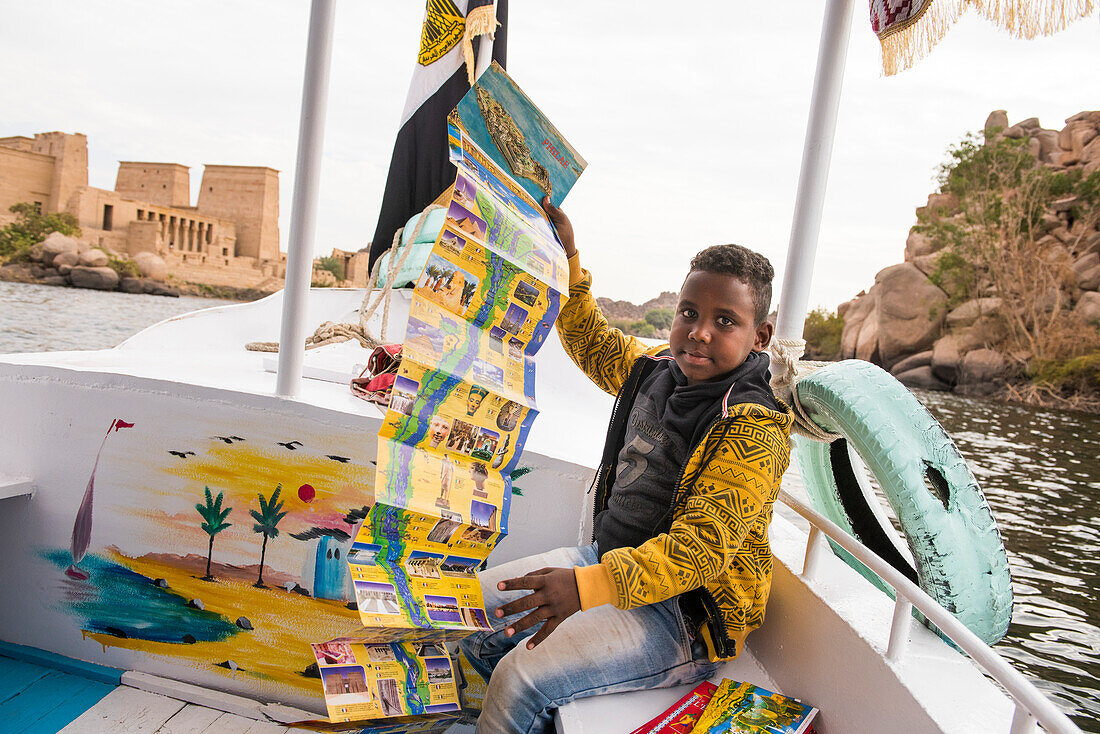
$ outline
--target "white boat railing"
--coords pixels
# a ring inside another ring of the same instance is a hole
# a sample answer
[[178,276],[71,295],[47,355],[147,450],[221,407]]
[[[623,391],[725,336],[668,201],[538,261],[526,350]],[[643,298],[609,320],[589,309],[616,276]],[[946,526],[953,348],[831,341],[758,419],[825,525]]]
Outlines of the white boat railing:
[[897,664],[905,652],[913,619],[911,609],[916,608],[1005,689],[1016,704],[1009,734],[1028,734],[1036,731],[1037,723],[1051,734],[1081,734],[1081,730],[1049,699],[1007,661],[985,643],[918,586],[831,521],[787,492],[781,491],[778,499],[810,523],[802,575],[803,581],[814,578],[823,554],[831,553],[831,549],[821,536],[825,535],[869,568],[894,589],[896,595],[886,655],[888,662]]

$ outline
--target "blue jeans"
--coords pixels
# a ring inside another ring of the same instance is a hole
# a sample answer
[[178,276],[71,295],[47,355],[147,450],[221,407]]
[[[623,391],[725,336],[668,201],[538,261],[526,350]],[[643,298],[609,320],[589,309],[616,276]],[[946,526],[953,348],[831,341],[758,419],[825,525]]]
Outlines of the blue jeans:
[[459,644],[473,667],[489,682],[483,709],[477,725],[478,734],[527,734],[553,731],[552,715],[555,708],[575,699],[602,694],[695,683],[714,675],[718,666],[707,659],[705,646],[689,636],[676,598],[627,611],[606,605],[570,616],[540,644],[530,651],[522,644],[538,629],[538,625],[508,638],[503,629],[522,617],[526,612],[498,619],[494,615],[498,606],[531,592],[525,591],[498,592],[496,585],[502,579],[517,577],[541,568],[587,566],[598,562],[596,545],[560,549],[493,567],[479,574],[492,631],[476,633]]

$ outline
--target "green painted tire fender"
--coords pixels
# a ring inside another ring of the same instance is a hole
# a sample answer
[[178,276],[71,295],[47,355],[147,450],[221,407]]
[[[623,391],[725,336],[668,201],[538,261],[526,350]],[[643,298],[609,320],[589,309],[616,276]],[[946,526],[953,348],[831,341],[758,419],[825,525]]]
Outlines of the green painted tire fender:
[[[813,506],[912,579],[988,645],[1000,640],[1008,630],[1013,600],[1007,556],[997,528],[982,491],[958,449],[937,421],[901,383],[876,365],[858,360],[847,360],[822,367],[797,383],[798,400],[806,414],[823,428],[844,437],[831,445],[798,438],[796,453],[808,497]],[[875,477],[899,521],[916,567],[896,549],[865,499],[848,456],[849,443]],[[875,575],[846,553],[838,554],[868,578]],[[876,586],[888,588],[875,576]]]

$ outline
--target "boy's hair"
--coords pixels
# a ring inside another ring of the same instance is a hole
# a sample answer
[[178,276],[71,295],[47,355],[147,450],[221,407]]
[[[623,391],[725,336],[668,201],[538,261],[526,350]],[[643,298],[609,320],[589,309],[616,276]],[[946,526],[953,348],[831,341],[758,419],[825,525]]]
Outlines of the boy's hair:
[[767,318],[771,305],[774,270],[769,260],[763,255],[736,244],[724,244],[709,247],[701,251],[691,260],[689,272],[700,271],[733,276],[743,281],[749,286],[755,308],[755,321],[754,326],[763,323]]

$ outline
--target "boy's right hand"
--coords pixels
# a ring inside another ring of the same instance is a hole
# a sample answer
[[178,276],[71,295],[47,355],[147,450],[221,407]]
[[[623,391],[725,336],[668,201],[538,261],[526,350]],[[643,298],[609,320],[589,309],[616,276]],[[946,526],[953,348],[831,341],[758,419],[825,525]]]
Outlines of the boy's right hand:
[[545,196],[542,200],[541,204],[543,209],[554,226],[567,257],[571,257],[576,253],[573,228],[568,218],[563,211],[552,204],[549,196]]

